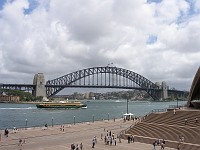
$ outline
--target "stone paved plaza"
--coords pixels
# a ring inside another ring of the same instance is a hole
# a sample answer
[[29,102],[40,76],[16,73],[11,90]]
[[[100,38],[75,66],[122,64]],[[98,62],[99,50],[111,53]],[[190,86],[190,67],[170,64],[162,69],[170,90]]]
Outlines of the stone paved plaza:
[[[86,150],[94,149],[99,150],[152,150],[153,146],[149,144],[135,142],[129,144],[126,140],[122,140],[120,144],[118,138],[116,146],[105,145],[104,140],[101,140],[101,134],[106,135],[106,130],[111,131],[117,136],[121,131],[130,127],[134,122],[130,121],[123,122],[123,120],[116,120],[115,122],[111,120],[109,121],[97,121],[93,123],[91,122],[69,125],[64,125],[64,131],[61,131],[59,125],[54,126],[47,129],[45,127],[31,128],[26,129],[28,130],[22,129],[13,134],[10,129],[10,133],[8,137],[3,136],[4,131],[1,131],[0,150],[21,150],[19,149],[26,150],[70,150],[71,143],[78,144],[83,143],[83,149]],[[93,149],[92,147],[92,140],[95,135],[97,138],[97,143]],[[23,145],[18,147],[19,139],[25,140],[25,144],[21,144]],[[174,150],[171,148],[165,148],[165,150]],[[160,150],[160,147],[155,148]]]

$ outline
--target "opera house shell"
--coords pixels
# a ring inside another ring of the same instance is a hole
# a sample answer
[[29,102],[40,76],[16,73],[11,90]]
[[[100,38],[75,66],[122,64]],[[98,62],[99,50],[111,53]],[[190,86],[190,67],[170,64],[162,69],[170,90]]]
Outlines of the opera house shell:
[[199,67],[195,76],[193,80],[189,95],[188,106],[191,107],[192,107],[200,109],[200,67]]

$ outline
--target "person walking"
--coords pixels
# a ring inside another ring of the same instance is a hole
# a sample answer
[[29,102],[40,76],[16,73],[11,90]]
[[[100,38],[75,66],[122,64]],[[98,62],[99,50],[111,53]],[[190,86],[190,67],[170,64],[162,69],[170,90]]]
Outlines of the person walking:
[[153,150],[156,150],[156,142],[157,141],[153,142]]
[[161,146],[161,150],[164,150],[164,143],[162,141]]
[[130,143],[130,139],[131,139],[129,135],[128,137],[128,143]]
[[112,137],[113,141],[114,140],[114,136],[115,137],[113,132]]
[[93,138],[92,143],[92,148],[94,148],[95,144],[95,138]]
[[83,145],[81,141],[80,146],[80,150],[84,149],[83,148]]
[[134,135],[131,135],[131,142],[135,143],[134,142]]
[[98,137],[94,136],[95,144],[97,144],[97,138]]
[[22,144],[22,139],[19,139],[18,147],[19,146],[23,145]]
[[79,150],[79,144],[76,145],[76,150]]
[[185,120],[185,126],[188,122],[187,117]]
[[121,143],[121,135],[120,133],[118,137],[119,139],[119,143]]
[[178,143],[177,148],[177,150],[180,150],[181,144],[182,143]]
[[115,147],[117,142],[116,139],[116,137],[114,140]]
[[4,132],[4,134],[7,138],[9,133],[9,132],[7,128],[6,128]]
[[20,148],[20,150],[22,150],[22,139],[19,139],[19,141],[18,145]]
[[71,146],[71,150],[75,150],[75,146],[72,142]]

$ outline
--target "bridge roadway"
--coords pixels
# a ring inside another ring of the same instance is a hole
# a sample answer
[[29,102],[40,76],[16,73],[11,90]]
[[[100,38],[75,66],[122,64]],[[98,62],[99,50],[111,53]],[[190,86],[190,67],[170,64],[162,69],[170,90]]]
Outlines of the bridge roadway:
[[[105,136],[107,132],[105,131],[112,131],[115,135],[119,134],[122,130],[126,129],[131,126],[135,122],[129,121],[124,122],[121,118],[114,121],[112,120],[90,122],[77,124],[73,125],[65,125],[64,132],[60,130],[60,124],[53,127],[49,127],[46,129],[43,127],[32,128],[28,128],[27,130],[23,129],[19,129],[16,133],[11,132],[7,138],[3,134],[4,131],[1,131],[2,137],[1,135],[0,148],[2,150],[45,150],[70,150],[71,143],[78,144],[83,143],[83,149],[88,150],[93,149],[91,145],[92,145],[92,140],[95,135],[97,138],[97,143],[94,149],[99,150],[149,150],[154,149],[152,145],[136,142],[128,144],[127,140],[123,140],[120,144],[117,138],[117,144],[115,147],[114,145],[110,146],[104,144],[104,140],[100,140],[101,132]],[[22,146],[18,146],[18,142],[20,138],[25,140],[25,144],[22,144]],[[175,149],[165,147],[165,150],[173,150]],[[160,149],[160,146],[156,148],[156,149]]]

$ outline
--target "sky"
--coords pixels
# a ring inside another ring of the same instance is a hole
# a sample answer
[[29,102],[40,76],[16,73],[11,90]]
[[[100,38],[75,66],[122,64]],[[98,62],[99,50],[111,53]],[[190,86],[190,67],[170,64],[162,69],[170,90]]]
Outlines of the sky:
[[139,74],[154,82],[159,82],[166,81],[170,88],[175,88],[181,90],[190,90],[191,85],[195,74],[199,67],[200,57],[200,0],[0,0],[0,83],[10,83],[14,84],[23,83],[32,84],[35,73],[44,73],[46,80],[51,80],[69,73],[90,67],[105,66],[112,62],[114,66],[130,70]]

